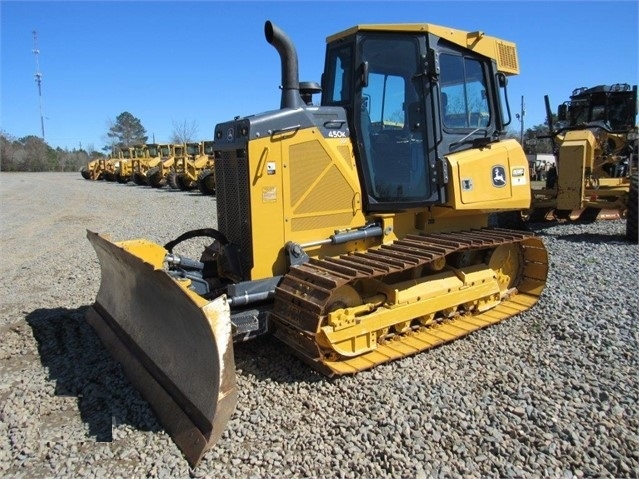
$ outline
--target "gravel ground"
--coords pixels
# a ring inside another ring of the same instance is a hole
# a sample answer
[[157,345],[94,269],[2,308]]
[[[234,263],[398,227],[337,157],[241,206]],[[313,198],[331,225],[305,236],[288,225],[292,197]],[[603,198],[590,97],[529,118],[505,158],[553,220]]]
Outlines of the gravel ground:
[[[184,458],[84,320],[85,309],[93,302],[99,285],[99,264],[85,236],[85,229],[110,233],[115,240],[145,237],[162,244],[189,229],[215,224],[215,198],[189,193],[83,180],[79,174],[0,174],[2,256],[0,292],[0,477],[223,477],[372,477],[413,478],[438,477],[639,477],[638,287],[639,247],[623,242],[624,220],[578,225],[531,225],[544,240],[552,261],[547,288],[535,309],[446,346],[351,377],[329,380],[315,373],[268,336],[235,347],[240,402],[222,438],[195,470],[190,470]],[[192,244],[186,248],[198,252],[201,246]]]

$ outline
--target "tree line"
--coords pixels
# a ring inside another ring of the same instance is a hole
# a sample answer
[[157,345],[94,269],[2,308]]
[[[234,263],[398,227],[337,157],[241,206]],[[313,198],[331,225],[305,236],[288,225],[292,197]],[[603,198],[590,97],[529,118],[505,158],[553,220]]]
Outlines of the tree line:
[[[124,148],[148,142],[148,135],[140,120],[130,113],[125,111],[116,117],[115,121],[109,121],[110,126],[106,134],[106,144],[98,151],[91,147],[87,148],[76,148],[72,150],[52,147],[41,138],[33,135],[18,138],[5,131],[0,130],[0,171],[11,172],[71,172],[78,171],[90,161],[107,156],[119,148]],[[196,122],[174,122],[170,143],[184,143],[197,141],[197,134],[198,126]]]
[[94,151],[88,152],[82,149],[71,150],[58,148],[53,148],[40,138],[32,135],[20,138],[16,138],[5,132],[0,130],[0,171],[7,172],[42,172],[46,171],[65,172],[78,171],[91,160],[106,156],[102,153]]

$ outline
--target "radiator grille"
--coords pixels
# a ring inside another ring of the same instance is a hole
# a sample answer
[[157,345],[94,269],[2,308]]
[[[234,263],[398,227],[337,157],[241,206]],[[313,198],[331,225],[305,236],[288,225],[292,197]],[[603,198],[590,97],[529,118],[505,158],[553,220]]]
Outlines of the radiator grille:
[[250,219],[250,207],[248,169],[248,158],[238,155],[237,150],[221,151],[215,161],[215,169],[218,228],[227,238],[234,245],[240,250],[240,259],[243,279],[248,280],[253,264],[252,234]]

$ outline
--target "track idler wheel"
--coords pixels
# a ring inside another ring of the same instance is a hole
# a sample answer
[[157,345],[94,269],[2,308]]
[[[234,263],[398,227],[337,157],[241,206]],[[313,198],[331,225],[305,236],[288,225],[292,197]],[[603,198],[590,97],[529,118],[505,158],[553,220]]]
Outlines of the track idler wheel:
[[517,243],[508,243],[499,246],[487,254],[486,264],[495,272],[501,293],[503,294],[509,291],[520,281],[522,272],[523,258],[521,250]]

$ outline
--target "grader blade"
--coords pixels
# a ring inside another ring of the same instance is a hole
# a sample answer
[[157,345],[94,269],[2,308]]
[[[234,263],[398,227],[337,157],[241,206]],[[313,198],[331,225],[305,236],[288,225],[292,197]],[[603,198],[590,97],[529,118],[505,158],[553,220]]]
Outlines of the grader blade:
[[237,403],[237,392],[229,306],[224,296],[209,302],[189,290],[186,285],[170,277],[162,268],[166,251],[162,246],[143,240],[133,240],[114,243],[89,230],[86,235],[96,251],[101,267],[101,283],[95,304],[87,311],[87,320],[97,332],[105,346],[122,365],[128,378],[150,404],[160,422],[183,452],[191,466],[195,466],[220,437]]

